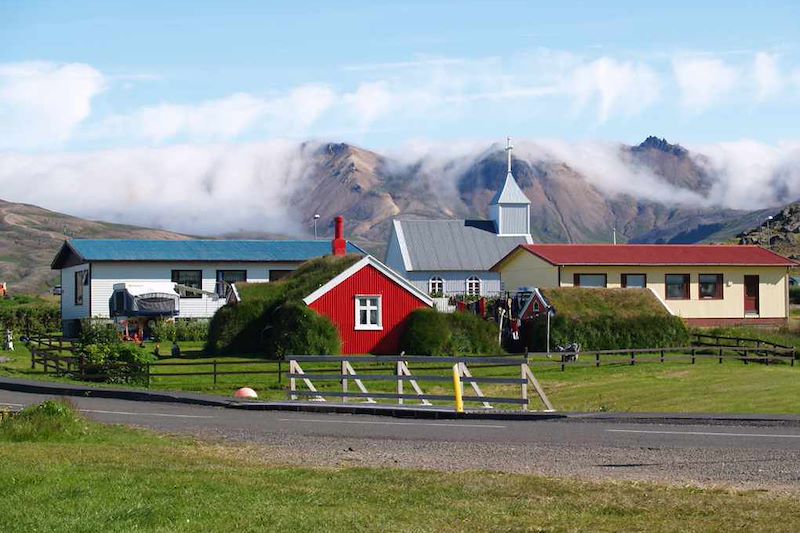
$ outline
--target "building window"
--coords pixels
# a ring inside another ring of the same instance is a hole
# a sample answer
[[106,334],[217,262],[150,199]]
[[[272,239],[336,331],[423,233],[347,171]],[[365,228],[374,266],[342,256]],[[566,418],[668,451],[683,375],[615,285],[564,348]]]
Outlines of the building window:
[[621,274],[621,283],[623,288],[646,288],[647,284],[647,279],[646,274]]
[[183,286],[178,288],[178,292],[181,298],[202,298],[202,293],[193,291],[189,292],[186,288],[202,289],[202,270],[172,270],[171,281]]
[[74,305],[83,305],[84,301],[84,296],[85,288],[88,284],[89,277],[88,275],[88,271],[84,270],[82,271],[78,271],[74,273]]
[[475,276],[470,276],[466,281],[466,295],[481,295],[481,280]]
[[667,274],[665,277],[666,295],[666,299],[675,300],[688,300],[690,296],[689,290],[690,278],[689,274]]
[[438,277],[431,277],[429,281],[429,295],[435,295],[439,296],[443,295],[444,291],[444,284],[442,278]]
[[540,311],[540,305],[538,301],[535,301],[533,305],[533,310],[535,313],[539,313]]
[[605,288],[607,285],[607,274],[574,274],[574,286],[578,287],[599,288]]
[[723,299],[723,274],[699,274],[699,299]]
[[382,330],[382,321],[381,296],[357,296],[355,300],[355,330]]
[[247,270],[216,270],[216,277],[217,283],[216,292],[221,297],[226,297],[230,289],[230,285],[247,281]]
[[272,282],[280,280],[289,276],[293,271],[284,269],[272,269],[268,271],[269,277],[269,281]]

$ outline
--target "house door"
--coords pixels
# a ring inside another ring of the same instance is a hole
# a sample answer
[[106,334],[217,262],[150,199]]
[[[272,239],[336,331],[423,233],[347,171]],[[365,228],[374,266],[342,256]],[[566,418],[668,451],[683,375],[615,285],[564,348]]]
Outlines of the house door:
[[759,314],[759,276],[755,275],[746,275],[744,278],[744,308],[745,314]]

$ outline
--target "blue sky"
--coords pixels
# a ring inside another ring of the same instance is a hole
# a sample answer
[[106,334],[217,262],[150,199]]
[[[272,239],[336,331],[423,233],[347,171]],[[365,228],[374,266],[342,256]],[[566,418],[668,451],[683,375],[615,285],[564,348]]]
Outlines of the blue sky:
[[378,150],[397,147],[410,141],[491,140],[505,137],[612,140],[635,143],[652,133],[687,144],[747,140],[773,144],[797,138],[800,111],[800,2],[617,2],[18,2],[4,1],[0,7],[0,149],[40,153],[215,142],[238,143],[279,138],[345,140]]

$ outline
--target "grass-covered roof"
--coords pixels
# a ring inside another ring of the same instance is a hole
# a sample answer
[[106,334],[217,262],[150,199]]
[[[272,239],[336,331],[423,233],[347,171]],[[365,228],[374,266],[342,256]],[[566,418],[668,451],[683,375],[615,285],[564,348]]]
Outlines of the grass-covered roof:
[[294,301],[298,302],[361,259],[360,255],[348,255],[343,257],[325,256],[306,262],[284,279],[275,282],[265,283],[237,283],[236,286],[243,301],[283,299],[285,301]]
[[653,293],[649,289],[619,288],[605,288],[560,287],[540,290],[549,304],[555,308],[557,314],[567,317],[588,319],[603,316],[623,318],[651,315],[670,315],[668,311]]

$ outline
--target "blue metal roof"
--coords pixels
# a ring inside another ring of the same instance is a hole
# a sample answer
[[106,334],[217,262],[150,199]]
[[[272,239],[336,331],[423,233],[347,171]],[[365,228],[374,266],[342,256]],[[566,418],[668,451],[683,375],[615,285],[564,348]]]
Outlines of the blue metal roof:
[[[327,240],[294,240],[276,241],[254,240],[104,240],[74,239],[67,243],[84,261],[239,261],[246,262],[303,261],[331,254],[331,242]],[[348,241],[347,246],[348,253],[367,254],[360,248]]]

